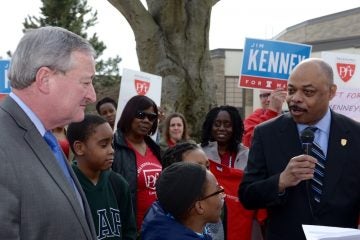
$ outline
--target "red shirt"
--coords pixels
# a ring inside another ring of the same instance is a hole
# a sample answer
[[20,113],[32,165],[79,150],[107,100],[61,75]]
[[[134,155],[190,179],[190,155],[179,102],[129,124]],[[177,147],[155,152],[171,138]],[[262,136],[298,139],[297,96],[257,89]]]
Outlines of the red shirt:
[[[210,160],[210,170],[214,175],[218,181],[220,185],[224,187],[226,195],[225,199],[227,210],[226,220],[227,224],[227,230],[226,228],[227,236],[227,240],[251,240],[253,220],[256,218],[256,211],[250,210],[245,209],[240,202],[238,198],[238,190],[239,184],[242,180],[244,174],[242,170],[238,169],[232,168],[222,165]],[[261,216],[262,219],[266,218],[266,212],[263,212]]]
[[162,167],[159,161],[149,147],[146,148],[145,156],[142,155],[129,144],[127,145],[134,150],[136,156],[137,166],[137,206],[136,218],[138,231],[140,229],[144,216],[148,209],[151,205],[156,199],[156,193],[155,184],[162,170]]
[[280,114],[276,112],[269,109],[263,110],[265,109],[257,109],[250,115],[244,120],[244,136],[243,134],[242,142],[245,146],[250,147],[255,127],[259,124],[263,122],[273,118],[279,115]]
[[167,142],[168,146],[171,147],[175,146],[176,144],[176,142],[174,142],[169,139]]
[[231,154],[230,152],[226,152],[222,154],[219,153],[219,156],[221,160],[221,164],[228,167],[234,168],[234,164],[236,156],[236,153]]
[[70,147],[69,143],[67,139],[65,139],[59,140],[58,138],[58,142],[65,155],[67,158],[68,160],[69,158],[69,151]]

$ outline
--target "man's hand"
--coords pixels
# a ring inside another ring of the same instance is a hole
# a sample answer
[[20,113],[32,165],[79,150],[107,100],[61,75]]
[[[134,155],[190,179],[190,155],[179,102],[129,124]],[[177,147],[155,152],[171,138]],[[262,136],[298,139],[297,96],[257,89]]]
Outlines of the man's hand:
[[279,192],[283,192],[287,187],[295,186],[304,180],[312,179],[314,174],[315,165],[318,161],[313,157],[309,155],[300,155],[292,158],[290,160],[284,171],[280,174],[279,183]]
[[286,98],[287,94],[287,92],[282,89],[277,89],[272,92],[271,93],[269,97],[269,106],[268,108],[276,112],[280,113],[282,109],[282,106]]

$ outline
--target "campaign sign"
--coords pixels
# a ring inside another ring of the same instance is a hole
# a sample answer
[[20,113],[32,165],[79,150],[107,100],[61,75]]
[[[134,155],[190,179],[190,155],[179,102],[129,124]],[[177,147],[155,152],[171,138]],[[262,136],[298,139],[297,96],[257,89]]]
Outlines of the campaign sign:
[[265,40],[246,38],[244,47],[242,68],[239,80],[239,86],[245,88],[254,88],[270,90],[278,88],[282,88],[286,89],[287,85],[287,81],[291,72],[298,63],[310,56],[312,46],[308,45],[279,41]]
[[[136,95],[145,95],[150,98],[159,106],[161,102],[161,96],[162,80],[161,76],[155,75],[149,73],[137,71],[129,69],[123,69],[123,73],[120,88],[118,100],[118,106],[116,116],[116,124],[119,120],[122,112],[128,100],[132,97]],[[153,135],[155,138],[156,134]]]
[[347,116],[355,120],[360,122],[360,70],[359,72],[360,64],[360,55],[356,54],[352,54],[335,52],[322,52],[321,55],[322,59],[328,63],[332,67],[334,75],[334,82],[337,86],[337,90],[335,95],[331,101],[329,106],[332,110]]
[[4,98],[11,90],[8,78],[7,77],[7,72],[9,67],[10,61],[8,60],[0,60],[0,100]]

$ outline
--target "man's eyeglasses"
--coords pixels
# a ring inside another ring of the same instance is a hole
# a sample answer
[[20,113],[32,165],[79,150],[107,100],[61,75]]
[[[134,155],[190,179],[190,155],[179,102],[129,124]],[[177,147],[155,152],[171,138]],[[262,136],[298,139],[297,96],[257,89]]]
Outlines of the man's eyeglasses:
[[158,114],[153,113],[149,113],[141,111],[138,111],[135,116],[135,118],[140,119],[142,120],[146,118],[150,121],[152,122],[156,120],[158,116],[156,115]]
[[225,193],[225,191],[223,187],[221,186],[218,187],[221,188],[217,191],[204,197],[203,197],[200,199],[198,200],[201,201],[217,195],[220,194],[221,194],[225,195],[224,191]]
[[272,94],[270,93],[263,93],[258,96],[261,98],[267,98]]

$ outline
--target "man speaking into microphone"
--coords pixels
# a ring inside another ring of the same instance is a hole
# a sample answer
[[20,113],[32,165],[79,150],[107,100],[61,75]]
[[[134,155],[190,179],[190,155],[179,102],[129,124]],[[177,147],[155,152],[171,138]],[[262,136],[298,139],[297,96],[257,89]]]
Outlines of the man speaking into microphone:
[[336,86],[333,79],[332,67],[321,59],[311,58],[300,62],[292,72],[288,81],[288,95],[286,99],[290,112],[258,125],[255,130],[244,178],[239,188],[239,197],[243,205],[248,209],[267,208],[268,212],[268,222],[266,232],[266,240],[305,240],[305,236],[302,230],[302,224],[324,225],[329,226],[357,228],[360,205],[360,124],[345,116],[336,113],[330,110],[329,103],[336,93]]

